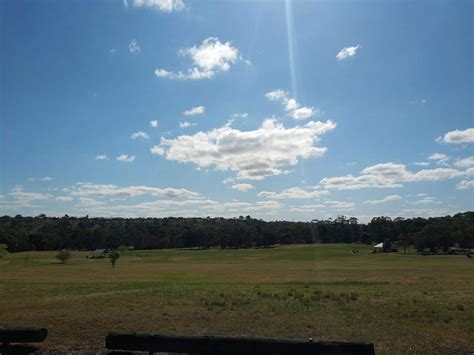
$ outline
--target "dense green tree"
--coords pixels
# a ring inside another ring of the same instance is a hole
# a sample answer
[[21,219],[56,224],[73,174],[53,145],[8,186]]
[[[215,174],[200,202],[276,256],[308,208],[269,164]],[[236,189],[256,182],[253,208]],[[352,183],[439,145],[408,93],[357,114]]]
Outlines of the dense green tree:
[[451,216],[432,218],[416,218],[410,219],[400,218],[376,217],[367,224],[362,224],[354,217],[339,216],[335,219],[315,220],[311,222],[265,221],[254,219],[249,216],[236,218],[139,218],[135,219],[119,218],[80,218],[65,216],[60,218],[41,216],[36,217],[8,216],[0,217],[0,244],[6,244],[10,252],[41,250],[91,250],[103,248],[117,249],[121,246],[132,246],[136,249],[175,248],[204,248],[219,247],[223,249],[258,247],[270,247],[275,244],[356,242],[367,243],[389,242],[405,249],[414,244],[419,251],[428,248],[434,251],[441,250],[446,251],[451,245],[458,244],[464,248],[472,248],[474,243],[474,212],[466,212]]

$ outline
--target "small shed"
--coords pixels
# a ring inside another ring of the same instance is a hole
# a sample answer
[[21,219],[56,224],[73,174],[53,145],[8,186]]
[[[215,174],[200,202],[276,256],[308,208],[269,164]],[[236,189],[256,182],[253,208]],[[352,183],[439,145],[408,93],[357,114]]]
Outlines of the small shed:
[[374,252],[383,252],[384,250],[384,243],[382,242],[378,244],[376,244],[373,248]]

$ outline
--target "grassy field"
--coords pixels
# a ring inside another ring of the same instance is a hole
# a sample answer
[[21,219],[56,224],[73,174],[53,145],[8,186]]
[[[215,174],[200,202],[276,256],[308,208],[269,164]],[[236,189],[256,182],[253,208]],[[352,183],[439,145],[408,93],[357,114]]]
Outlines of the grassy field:
[[[0,261],[0,326],[37,326],[49,328],[49,336],[41,348],[62,349],[102,349],[105,335],[110,331],[139,331],[186,335],[233,335],[365,341],[373,342],[378,353],[466,353],[474,351],[474,260],[461,256],[422,256],[398,254],[371,254],[368,246],[335,244],[329,245],[290,246],[261,250],[221,251],[217,250],[195,251],[165,250],[128,252],[119,259],[114,270],[107,259],[96,260],[86,259],[86,252],[76,252],[66,265],[59,264],[53,252],[37,252],[10,254]],[[352,254],[351,249],[359,249],[362,253]]]

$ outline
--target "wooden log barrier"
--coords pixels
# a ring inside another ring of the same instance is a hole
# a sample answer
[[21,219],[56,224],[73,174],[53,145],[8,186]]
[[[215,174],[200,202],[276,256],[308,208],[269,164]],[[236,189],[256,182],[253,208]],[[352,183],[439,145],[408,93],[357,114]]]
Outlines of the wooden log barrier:
[[285,354],[361,354],[374,355],[374,347],[372,343],[356,342],[308,341],[289,339],[261,338],[236,337],[198,336],[171,336],[155,334],[135,333],[109,333],[106,338],[106,348],[110,350],[139,351],[147,352],[151,353],[156,352],[163,352],[197,354],[270,354],[274,355]]
[[47,329],[43,328],[0,328],[0,342],[5,346],[11,343],[34,343],[41,342],[45,340],[47,336]]

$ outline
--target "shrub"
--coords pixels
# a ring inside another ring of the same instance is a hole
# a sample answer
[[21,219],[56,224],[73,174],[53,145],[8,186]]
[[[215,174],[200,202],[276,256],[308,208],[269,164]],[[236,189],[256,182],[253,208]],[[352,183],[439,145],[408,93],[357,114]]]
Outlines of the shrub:
[[69,260],[71,257],[71,253],[67,250],[62,250],[56,255],[56,259],[58,259],[61,263],[65,264],[67,260]]
[[120,257],[120,252],[113,250],[109,255],[110,260],[113,268],[115,268],[115,265],[117,261]]

